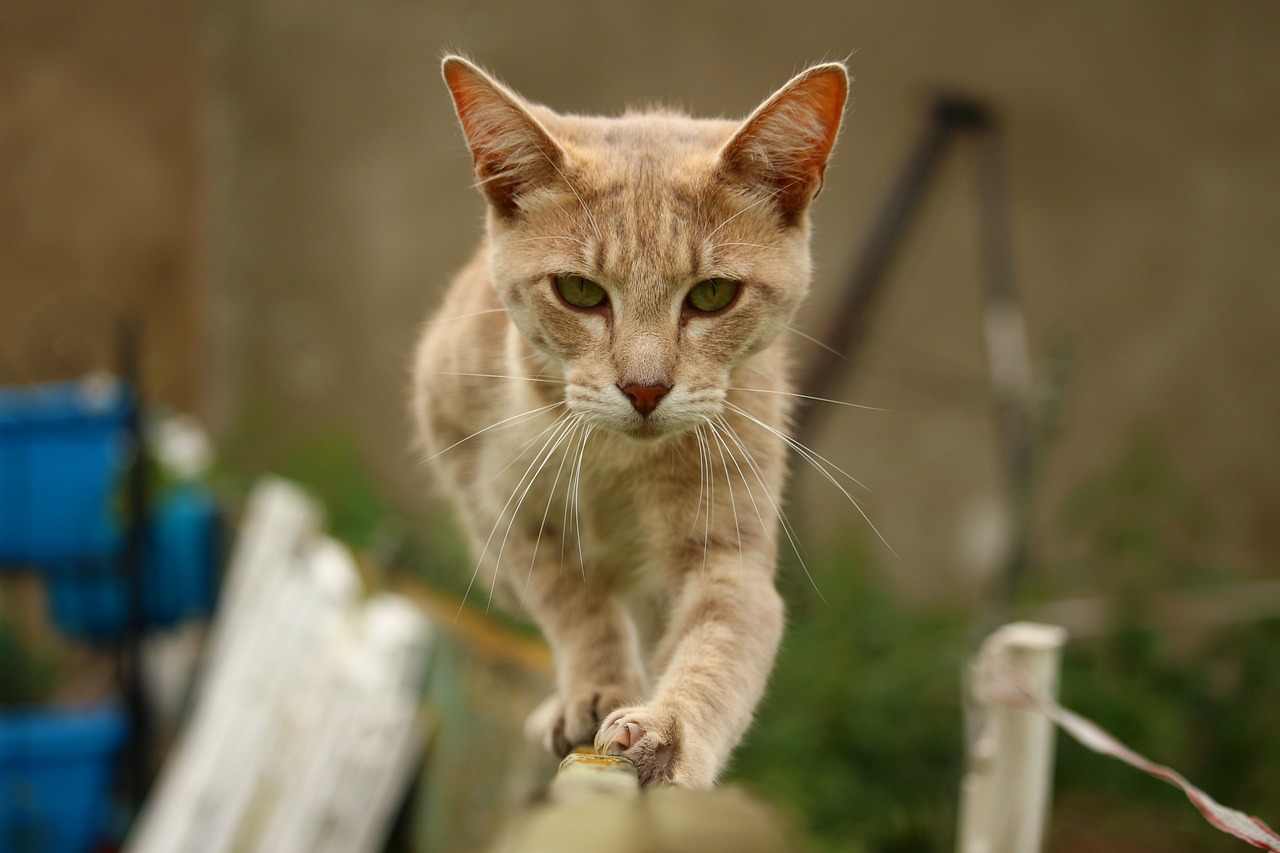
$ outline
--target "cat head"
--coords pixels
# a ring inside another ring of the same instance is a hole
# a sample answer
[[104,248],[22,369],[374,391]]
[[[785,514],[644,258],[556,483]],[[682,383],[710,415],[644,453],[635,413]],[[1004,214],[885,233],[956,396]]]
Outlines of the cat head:
[[516,326],[532,346],[560,365],[566,382],[566,406],[592,423],[641,439],[679,433],[721,413],[732,368],[774,343],[804,298],[810,282],[808,205],[821,188],[825,166],[838,131],[849,84],[842,64],[817,65],[792,78],[743,122],[695,119],[674,112],[654,111],[609,118],[563,115],[527,101],[461,57],[448,56],[442,68],[474,160],[477,181],[488,202],[488,251],[492,279]]

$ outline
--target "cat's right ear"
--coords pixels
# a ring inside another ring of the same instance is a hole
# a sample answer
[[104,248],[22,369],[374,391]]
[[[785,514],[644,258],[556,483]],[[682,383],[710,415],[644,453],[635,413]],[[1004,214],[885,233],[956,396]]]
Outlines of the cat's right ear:
[[450,54],[443,61],[443,74],[473,157],[478,184],[496,211],[505,217],[515,217],[519,212],[519,200],[522,193],[557,180],[564,153],[540,123],[529,111],[520,97],[464,58]]

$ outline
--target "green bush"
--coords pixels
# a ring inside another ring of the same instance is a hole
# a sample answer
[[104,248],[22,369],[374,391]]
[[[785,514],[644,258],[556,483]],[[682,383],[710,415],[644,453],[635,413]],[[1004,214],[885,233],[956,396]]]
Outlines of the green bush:
[[[1089,594],[1117,604],[1118,621],[1104,637],[1072,639],[1061,672],[1063,703],[1092,718],[1149,758],[1174,767],[1222,802],[1275,822],[1280,816],[1280,740],[1273,731],[1280,702],[1280,618],[1229,626],[1189,644],[1179,625],[1160,625],[1148,603],[1157,591],[1208,594],[1239,577],[1214,559],[1211,519],[1204,503],[1152,438],[1139,437],[1114,466],[1070,497],[1055,522],[1039,539],[1040,557],[1014,610],[1060,598]],[[962,753],[961,676],[973,643],[974,614],[959,606],[910,604],[889,590],[867,548],[846,542],[810,565],[825,604],[796,565],[782,571],[782,584],[792,607],[787,636],[756,725],[738,754],[731,775],[792,811],[821,845],[832,850],[941,851],[953,849]],[[1206,825],[1179,790],[1075,744],[1065,734],[1058,739],[1055,797],[1048,848],[1066,851],[1086,845],[1095,850],[1231,851],[1243,845]]]

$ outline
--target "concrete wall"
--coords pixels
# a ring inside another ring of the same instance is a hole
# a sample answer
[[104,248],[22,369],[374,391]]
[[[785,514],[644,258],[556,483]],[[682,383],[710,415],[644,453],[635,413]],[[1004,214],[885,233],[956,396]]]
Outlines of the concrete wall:
[[[203,303],[185,295],[173,334],[159,342],[177,363],[209,361],[201,396],[221,428],[264,410],[284,434],[332,424],[351,430],[385,482],[406,503],[421,500],[403,402],[409,355],[418,325],[479,236],[483,209],[437,68],[443,49],[463,49],[529,96],[566,110],[610,112],[652,100],[680,104],[697,113],[741,115],[809,60],[847,56],[855,81],[846,130],[816,209],[817,292],[801,326],[813,332],[853,261],[875,209],[918,130],[930,92],[940,86],[978,93],[998,106],[1007,127],[1016,270],[1038,359],[1059,339],[1076,354],[1066,419],[1042,480],[1044,509],[1113,461],[1136,429],[1152,429],[1168,444],[1178,465],[1210,497],[1224,554],[1252,571],[1271,571],[1280,549],[1280,393],[1280,250],[1279,243],[1280,131],[1280,7],[1267,0],[1174,6],[1154,0],[1091,0],[1069,5],[1012,2],[627,3],[236,0],[203,6],[199,30],[189,8],[129,0],[140,12],[130,26],[105,13],[66,15],[71,32],[90,31],[92,44],[68,41],[66,53],[97,56],[91,44],[133,45],[83,65],[84,91],[154,54],[153,73],[125,83],[115,109],[157,109],[180,133],[117,141],[129,169],[173,168],[180,177],[139,197],[166,233],[179,290],[149,289],[147,299],[174,299],[200,281]],[[919,590],[966,588],[990,560],[981,535],[998,495],[979,320],[981,276],[972,170],[958,157],[947,168],[897,268],[862,365],[843,395],[889,412],[832,411],[816,447],[870,486],[867,511],[900,555],[885,564]],[[96,238],[48,225],[47,245],[120,245],[137,254],[156,244],[120,191],[101,189],[102,204],[84,208],[82,187],[134,174],[90,145],[75,192],[49,184],[26,189],[21,209],[62,199],[49,217],[103,230]],[[804,472],[794,514],[823,528],[860,523],[816,478]],[[207,132],[193,138],[188,94],[197,58],[208,89],[197,105]],[[18,257],[35,245],[12,211],[0,225],[0,236]],[[2,77],[39,111],[63,96],[30,86],[24,73]],[[5,118],[4,139],[59,140],[59,131]],[[195,203],[189,158],[198,155],[208,194]],[[0,165],[11,176],[19,159],[8,141]],[[68,29],[49,23],[37,32],[66,42]],[[176,236],[195,228],[203,239],[199,252]],[[120,289],[137,288],[136,278],[119,272]]]
[[203,400],[206,328],[201,319],[199,290],[205,283],[200,253],[202,152],[199,123],[205,111],[199,40],[202,11],[196,0],[121,0],[107,4],[47,0],[7,0],[0,9],[0,383],[48,380],[116,366],[115,326],[120,318],[141,323],[145,333],[147,390],[184,409],[198,409]]

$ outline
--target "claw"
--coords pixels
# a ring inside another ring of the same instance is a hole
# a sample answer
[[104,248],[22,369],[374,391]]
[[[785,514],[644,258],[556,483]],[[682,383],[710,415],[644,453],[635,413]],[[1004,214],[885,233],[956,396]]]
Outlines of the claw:
[[600,728],[596,741],[596,750],[606,754],[621,754],[627,751],[644,737],[645,731],[642,725],[633,721],[615,720]]

